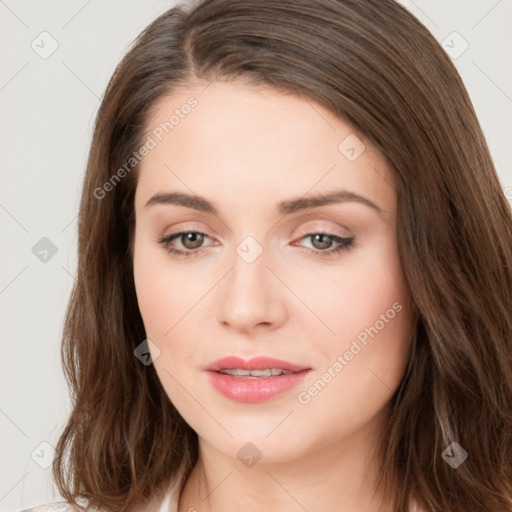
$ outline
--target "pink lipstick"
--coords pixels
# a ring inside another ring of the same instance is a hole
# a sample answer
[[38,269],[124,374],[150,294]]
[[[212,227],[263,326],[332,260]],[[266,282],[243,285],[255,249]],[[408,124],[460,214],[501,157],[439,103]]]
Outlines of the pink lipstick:
[[224,396],[233,400],[245,403],[256,403],[268,400],[292,388],[300,383],[311,369],[310,367],[297,365],[286,361],[267,357],[257,357],[247,360],[234,356],[230,356],[218,360],[208,365],[205,369],[208,373],[210,381],[215,389]]

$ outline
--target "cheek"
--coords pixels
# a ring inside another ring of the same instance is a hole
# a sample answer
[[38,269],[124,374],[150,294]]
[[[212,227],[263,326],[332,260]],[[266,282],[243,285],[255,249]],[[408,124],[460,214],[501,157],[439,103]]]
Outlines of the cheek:
[[197,286],[196,282],[190,280],[195,276],[185,275],[178,265],[173,265],[165,249],[161,248],[149,248],[149,242],[136,242],[133,261],[135,286],[138,304],[148,337],[152,336],[163,340],[180,320],[193,306],[200,299],[202,286]]
[[187,343],[176,343],[180,339],[188,340],[187,334],[191,327],[186,321],[186,316],[198,299],[198,290],[194,290],[194,286],[186,286],[186,277],[177,268],[169,263],[165,250],[151,250],[148,246],[141,243],[139,247],[135,243],[134,262],[134,279],[138,304],[147,337],[159,348],[159,356],[154,359],[154,367],[167,394],[175,405],[186,409],[187,403],[186,396],[178,383],[182,380],[181,372],[185,369],[193,366],[193,352]]
[[165,259],[167,255],[164,250],[155,250],[148,247],[149,243],[136,239],[133,264],[134,270],[134,280],[138,304],[148,338],[161,341],[183,314],[184,300],[182,289],[182,284],[170,265],[166,264]]
[[336,326],[342,333],[336,346],[337,354],[346,355],[347,365],[343,370],[343,380],[355,383],[360,387],[360,398],[368,399],[371,404],[371,397],[385,398],[400,383],[408,358],[413,325],[407,285],[404,278],[395,246],[391,242],[384,250],[376,251],[360,262],[360,266],[347,276],[348,297],[343,291],[338,292],[343,295],[340,301],[345,303],[345,310],[340,312]]
[[[338,291],[338,296],[333,295],[333,301],[345,304],[344,308],[330,306],[332,313],[330,321],[337,337],[322,347],[323,360],[310,380],[301,387],[302,394],[297,396],[299,403],[305,405],[304,413],[315,424],[323,417],[324,423],[342,425],[346,432],[357,431],[386,405],[402,380],[409,355],[412,328],[411,313],[407,300],[406,289],[401,280],[401,275],[369,272],[361,275],[356,286],[347,298],[343,291]],[[325,431],[326,436],[339,434]]]
[[[348,343],[360,333],[377,322],[377,327],[382,327],[381,315],[385,315],[385,327],[382,331],[388,333],[402,324],[407,324],[409,313],[406,307],[408,291],[399,261],[398,252],[391,237],[384,238],[373,246],[362,251],[352,253],[329,275],[325,274],[324,287],[315,286],[314,296],[310,296],[311,304],[315,305],[317,311],[322,311],[325,322],[336,334],[335,344],[337,349]],[[399,314],[396,309],[401,309]]]
[[[340,401],[348,406],[348,410],[357,411],[364,417],[372,415],[386,403],[402,379],[408,359],[413,325],[408,290],[399,261],[398,253],[392,241],[383,244],[348,262],[338,277],[332,280],[328,289],[329,301],[324,300],[327,322],[337,334],[324,353],[328,358],[319,373],[330,370],[336,377],[326,376],[331,382],[313,406],[319,415],[323,407]],[[336,414],[345,414],[341,409]]]
[[167,299],[163,292],[165,279],[161,274],[160,270],[147,255],[141,246],[136,243],[133,263],[134,269],[134,279],[137,298],[139,309],[149,338],[155,331],[160,332],[162,329],[166,310],[171,311],[170,304],[166,304]]

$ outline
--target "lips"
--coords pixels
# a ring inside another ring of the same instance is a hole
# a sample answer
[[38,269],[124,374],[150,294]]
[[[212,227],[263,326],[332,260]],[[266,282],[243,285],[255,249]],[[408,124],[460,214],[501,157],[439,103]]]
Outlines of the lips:
[[258,357],[248,360],[233,356],[229,356],[215,361],[203,369],[208,373],[210,382],[215,389],[226,398],[245,403],[254,403],[266,401],[294,387],[300,383],[311,368],[286,361],[267,357]]
[[217,372],[221,370],[239,369],[242,370],[258,370],[279,369],[294,373],[309,369],[310,367],[298,365],[290,362],[268,357],[258,357],[247,360],[234,356],[229,356],[218,360],[205,367],[205,371],[212,371]]

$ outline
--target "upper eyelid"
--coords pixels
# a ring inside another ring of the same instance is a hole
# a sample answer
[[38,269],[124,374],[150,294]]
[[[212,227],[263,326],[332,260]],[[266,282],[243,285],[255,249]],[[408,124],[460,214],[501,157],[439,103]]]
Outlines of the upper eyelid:
[[[352,235],[347,227],[343,227],[343,229],[349,232],[347,234],[339,233],[336,229],[332,228],[322,227],[314,227],[306,229],[302,235],[295,235],[298,236],[305,236],[311,234],[315,234],[319,233],[328,234],[332,236],[338,236],[342,238],[350,238]],[[215,238],[207,233],[207,229],[196,228],[192,228],[184,227],[186,228],[181,228],[176,231],[173,231],[166,235],[161,236],[168,238],[179,234],[190,233],[201,233],[211,238]],[[330,222],[334,222],[327,219],[319,219],[319,221]]]

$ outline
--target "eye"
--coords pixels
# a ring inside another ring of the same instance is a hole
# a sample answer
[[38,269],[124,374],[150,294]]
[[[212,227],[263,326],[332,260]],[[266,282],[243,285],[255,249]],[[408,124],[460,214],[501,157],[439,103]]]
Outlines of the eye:
[[[168,252],[179,256],[188,257],[192,255],[195,255],[201,251],[203,242],[204,242],[205,238],[209,238],[206,233],[195,231],[191,231],[187,232],[181,232],[169,235],[162,238],[157,241],[166,248]],[[175,248],[170,244],[176,239],[181,242],[182,246],[185,250]]]
[[330,256],[351,248],[354,241],[354,237],[343,237],[333,234],[320,232],[316,233],[309,233],[303,236],[300,240],[310,238],[314,249],[305,247],[309,252],[315,255],[326,256]]
[[[205,238],[210,238],[206,233],[195,231],[188,231],[184,232],[180,232],[165,236],[157,241],[165,247],[168,252],[180,257],[187,257],[194,256],[202,252]],[[313,248],[303,247],[311,254],[323,256],[330,256],[349,249],[352,245],[354,238],[343,237],[333,234],[320,232],[316,233],[309,233],[303,236],[300,240],[310,238],[312,242]],[[172,244],[176,239],[181,243],[182,249],[174,247]],[[295,241],[292,245],[297,245]]]

